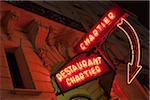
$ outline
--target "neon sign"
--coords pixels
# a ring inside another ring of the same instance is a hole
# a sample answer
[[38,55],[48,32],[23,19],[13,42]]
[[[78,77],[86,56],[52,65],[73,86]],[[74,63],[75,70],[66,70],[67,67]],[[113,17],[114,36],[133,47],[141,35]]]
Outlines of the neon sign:
[[130,84],[131,84],[131,83],[140,71],[142,68],[143,67],[139,64],[140,62],[140,44],[139,39],[136,32],[132,26],[126,19],[122,18],[121,17],[121,22],[117,24],[117,27],[123,31],[127,37],[129,41],[131,49],[132,54],[131,55],[131,62],[128,63],[127,68],[127,83]]
[[69,90],[70,89],[76,86],[78,86],[98,77],[110,71],[110,70],[105,62],[102,57],[96,56],[98,55],[93,54],[88,57],[87,58],[85,54],[82,54],[80,55],[72,60],[72,61],[68,63],[70,64],[65,65],[61,71],[55,75],[55,78],[58,84],[63,91]]
[[[77,52],[90,51],[88,50],[94,47],[94,46],[97,47],[97,43],[99,45],[103,43],[108,36],[109,35],[112,33],[113,28],[117,27],[124,32],[128,39],[130,44],[132,54],[131,57],[131,62],[128,63],[127,68],[127,83],[130,84],[132,84],[131,83],[142,68],[143,67],[139,64],[140,62],[140,44],[139,39],[136,32],[129,22],[126,19],[128,15],[128,14],[123,12],[118,6],[116,6],[111,9],[100,19],[96,25],[94,25],[90,32],[84,37],[83,38],[75,48]],[[102,56],[104,56],[103,54]]]
[[102,43],[110,33],[110,32],[114,27],[117,23],[121,16],[124,14],[122,10],[117,6],[114,7],[107,12],[97,23],[98,24],[94,25],[90,32],[84,37],[83,38],[75,48],[78,52],[88,51],[88,50],[94,46],[99,42]]

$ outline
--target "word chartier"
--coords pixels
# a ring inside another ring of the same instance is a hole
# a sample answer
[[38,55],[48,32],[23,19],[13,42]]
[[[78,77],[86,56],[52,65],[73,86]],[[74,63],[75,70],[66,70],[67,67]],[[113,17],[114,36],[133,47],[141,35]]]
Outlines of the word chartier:
[[61,87],[64,89],[70,88],[74,86],[76,86],[85,82],[94,78],[95,78],[100,75],[104,73],[106,69],[105,67],[104,69],[104,65],[105,65],[101,57],[89,57],[91,58],[87,58],[81,59],[71,63],[63,68],[60,72],[56,74],[56,79],[60,86]]
[[96,46],[97,43],[102,42],[100,43],[104,42],[104,41],[107,37],[109,33],[110,35],[110,31],[115,27],[117,23],[120,19],[120,18],[123,14],[123,12],[120,8],[116,6],[117,7],[114,7],[111,9],[100,19],[99,20],[86,35],[82,39],[79,43],[75,48],[76,48],[78,52],[87,51],[94,46]]
[[102,21],[98,24],[94,30],[90,33],[88,35],[83,41],[84,42],[80,43],[80,47],[82,50],[86,50],[91,43],[92,42],[98,37],[102,34],[101,33],[112,21],[113,20],[115,19],[115,14],[113,12],[109,12],[106,17],[104,17]]

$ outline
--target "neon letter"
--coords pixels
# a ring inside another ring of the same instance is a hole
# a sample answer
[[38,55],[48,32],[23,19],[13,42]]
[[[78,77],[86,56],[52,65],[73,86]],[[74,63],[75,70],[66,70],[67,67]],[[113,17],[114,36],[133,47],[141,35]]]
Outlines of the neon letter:
[[82,64],[81,63],[81,62],[77,63],[76,63],[79,69],[82,70],[83,68]]
[[71,82],[68,77],[66,80],[67,85],[70,86],[71,86]]
[[58,73],[56,76],[59,81],[62,81],[63,77]]
[[72,84],[76,83],[76,81],[74,77],[71,77],[70,79],[71,83],[74,83]]
[[88,72],[86,69],[83,73],[88,77],[89,77]]
[[94,58],[93,59],[93,64],[95,65],[99,65],[98,59]]
[[83,74],[84,73],[79,73],[80,78],[83,80],[85,79],[85,78]]
[[75,75],[76,82],[79,82],[81,80],[79,76],[77,75]]
[[71,67],[72,66],[68,66],[68,70],[69,68],[72,73],[73,73],[73,71]]
[[91,71],[93,74],[96,74],[95,70],[92,66]]
[[99,66],[95,66],[95,68],[97,72],[101,72],[101,70]]
[[71,74],[71,72],[68,67],[63,70],[69,75]]
[[60,74],[64,77],[62,78],[66,78],[66,75],[63,69],[62,71],[61,69]]
[[102,21],[101,24],[103,27],[107,27],[106,26]]
[[84,41],[85,45],[88,46],[89,46],[90,42],[90,41],[87,37]]
[[72,68],[74,72],[79,69],[74,65],[72,65]]
[[111,21],[107,18],[109,17],[105,17],[103,20],[104,23],[105,21],[105,24],[109,24],[110,22]]
[[100,31],[102,31],[103,28],[102,27],[99,23],[96,28],[97,29]]
[[101,57],[97,57],[97,59],[99,62],[100,65],[101,63]]
[[112,21],[115,17],[115,16],[112,12],[110,12],[109,11],[108,16]]
[[97,31],[95,28],[92,32],[95,37],[98,37],[99,35],[98,31]]
[[86,49],[86,46],[82,43],[81,42],[80,47],[83,51],[84,50]]
[[87,68],[85,67],[87,67],[87,63],[86,60],[82,60],[82,63],[83,67]]
[[88,59],[88,66],[93,66],[93,61],[92,63],[91,59]]
[[89,35],[89,38],[91,42],[96,38],[92,35]]

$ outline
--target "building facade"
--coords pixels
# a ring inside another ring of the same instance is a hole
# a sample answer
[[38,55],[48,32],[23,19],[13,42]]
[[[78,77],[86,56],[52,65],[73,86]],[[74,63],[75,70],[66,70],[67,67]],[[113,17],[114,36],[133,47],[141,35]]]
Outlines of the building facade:
[[[88,2],[83,4],[82,2],[46,2],[48,1],[39,2],[33,1],[35,2],[27,2],[19,3],[13,2],[1,2],[1,15],[0,19],[1,21],[0,46],[1,51],[0,55],[0,67],[1,71],[0,77],[1,85],[0,89],[1,99],[18,100],[22,99],[31,100],[71,100],[90,100],[88,99],[96,100],[107,99],[107,95],[100,84],[100,80],[98,79],[94,80],[83,85],[77,88],[71,90],[65,93],[57,96],[55,95],[60,91],[53,79],[49,77],[59,69],[61,69],[62,65],[77,54],[74,48],[78,42],[91,28],[110,6],[114,4],[111,2]],[[116,28],[112,34],[106,41],[102,46],[102,47],[112,61],[112,62],[116,67],[115,77],[112,86],[111,90],[107,89],[110,93],[112,99],[131,100],[137,99],[141,100],[148,100],[149,89],[148,89],[147,85],[143,83],[139,80],[135,79],[131,85],[126,84],[126,65],[130,58],[130,50],[127,38],[121,31]],[[149,62],[148,58],[148,36],[147,38],[148,30],[139,23],[137,17],[131,13],[127,12],[132,16],[128,19],[135,28],[140,38],[141,43],[142,53],[141,64],[144,66],[141,72],[142,76],[140,77],[148,77]],[[104,81],[107,86],[109,81],[110,76],[107,76],[101,79]],[[145,78],[143,82],[147,82],[147,78]],[[35,8],[40,7],[37,9]]]

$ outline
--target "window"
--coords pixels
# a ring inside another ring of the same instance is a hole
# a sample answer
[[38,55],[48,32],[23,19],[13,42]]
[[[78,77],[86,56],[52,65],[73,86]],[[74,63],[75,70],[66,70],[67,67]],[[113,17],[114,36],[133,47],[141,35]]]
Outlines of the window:
[[21,77],[17,63],[15,57],[14,53],[8,52],[7,51],[6,56],[8,63],[10,71],[10,73],[11,75],[14,88],[24,88],[24,85]]
[[6,56],[9,67],[10,72],[14,88],[30,89],[35,89],[35,87],[32,79],[31,74],[29,71],[27,63],[25,57],[23,53],[22,48],[17,48],[17,49],[7,52],[6,51]]

